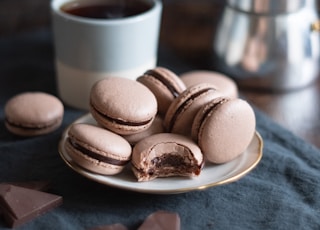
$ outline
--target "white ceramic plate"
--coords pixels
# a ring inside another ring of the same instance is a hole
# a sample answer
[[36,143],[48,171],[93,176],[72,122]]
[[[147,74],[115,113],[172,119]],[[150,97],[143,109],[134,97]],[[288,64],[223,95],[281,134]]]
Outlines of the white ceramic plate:
[[[192,178],[186,177],[178,177],[158,178],[152,181],[144,182],[137,182],[137,180],[131,171],[130,164],[119,174],[111,176],[106,176],[90,172],[79,166],[71,159],[64,146],[67,137],[68,127],[65,131],[59,144],[59,152],[62,158],[68,166],[78,173],[94,181],[110,186],[122,189],[143,193],[166,194],[182,193],[185,192],[204,189],[211,187],[233,182],[241,178],[251,171],[260,161],[262,157],[263,141],[258,132],[256,132],[253,139],[245,152],[235,159],[227,163],[219,165],[210,164],[206,164],[201,172],[200,176]],[[75,123],[79,123],[96,124],[90,113],[76,120]]]

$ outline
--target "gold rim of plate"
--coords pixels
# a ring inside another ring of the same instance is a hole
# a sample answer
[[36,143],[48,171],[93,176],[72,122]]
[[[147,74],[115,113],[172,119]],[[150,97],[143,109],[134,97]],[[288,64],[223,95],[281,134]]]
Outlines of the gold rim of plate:
[[[158,178],[152,181],[144,182],[132,181],[132,177],[130,181],[131,182],[134,182],[129,185],[125,185],[119,180],[124,180],[127,178],[123,176],[117,181],[118,176],[122,174],[122,173],[115,175],[102,175],[91,172],[85,169],[78,165],[71,159],[67,153],[64,148],[64,143],[66,139],[68,130],[70,126],[70,124],[65,130],[59,143],[58,150],[61,157],[64,162],[72,169],[76,172],[85,177],[91,180],[113,187],[120,189],[142,193],[161,194],[173,194],[184,193],[197,190],[202,190],[213,187],[223,185],[234,182],[240,179],[246,175],[254,169],[258,164],[261,160],[263,155],[263,147],[264,143],[262,138],[258,131],[256,131],[252,141],[249,146],[255,144],[256,141],[257,146],[253,146],[257,151],[253,153],[246,153],[249,154],[255,154],[254,160],[247,165],[247,167],[243,168],[238,172],[233,175],[228,175],[220,180],[217,181],[207,182],[200,184],[191,185],[187,187],[176,188],[172,189],[157,189],[152,187],[153,183],[157,183],[159,179],[163,181],[167,180],[167,184],[174,183],[178,180],[185,180],[189,181],[194,179],[192,178],[182,177],[178,177]],[[75,120],[73,123],[85,123],[94,124],[93,119],[89,113]],[[142,183],[149,183],[151,186],[146,186],[142,187],[138,186]],[[126,171],[130,171],[133,178],[134,176],[130,169],[128,169],[128,165]],[[211,166],[209,167],[220,167],[221,165]],[[196,178],[201,178],[203,172],[202,173]],[[243,154],[236,158],[233,162],[243,155]],[[207,167],[205,165],[203,171]],[[225,163],[227,164],[231,162]]]

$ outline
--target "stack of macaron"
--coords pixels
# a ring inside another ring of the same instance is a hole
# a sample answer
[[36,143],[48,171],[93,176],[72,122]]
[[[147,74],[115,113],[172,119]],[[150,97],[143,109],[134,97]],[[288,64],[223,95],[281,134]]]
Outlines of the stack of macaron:
[[147,71],[135,80],[125,78],[111,77],[100,80],[93,85],[90,96],[90,113],[98,125],[92,125],[75,123],[70,127],[66,149],[75,162],[89,170],[100,174],[111,175],[120,173],[130,161],[132,170],[138,181],[148,181],[159,177],[180,176],[199,176],[205,164],[222,164],[233,160],[245,151],[254,136],[256,123],[253,109],[246,101],[239,98],[236,84],[229,78],[219,73],[207,71],[196,71],[188,72],[178,76],[167,68],[157,67]]

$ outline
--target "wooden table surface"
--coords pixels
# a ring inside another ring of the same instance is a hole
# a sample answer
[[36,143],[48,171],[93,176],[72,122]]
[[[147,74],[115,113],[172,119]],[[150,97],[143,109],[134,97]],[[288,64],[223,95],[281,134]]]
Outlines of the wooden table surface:
[[[212,40],[215,32],[216,25],[223,9],[225,1],[215,0],[163,0],[164,6],[160,39],[160,43],[171,49],[180,58],[190,62],[195,68],[202,69],[209,69],[211,64],[203,60],[209,60]],[[267,114],[276,122],[288,129],[308,142],[320,148],[320,79],[311,85],[300,90],[282,93],[277,93],[255,92],[241,89],[241,95],[247,99],[250,103],[256,106]],[[23,31],[29,31],[41,27],[50,26],[50,19],[49,0],[2,0],[0,3],[0,36],[17,33]]]

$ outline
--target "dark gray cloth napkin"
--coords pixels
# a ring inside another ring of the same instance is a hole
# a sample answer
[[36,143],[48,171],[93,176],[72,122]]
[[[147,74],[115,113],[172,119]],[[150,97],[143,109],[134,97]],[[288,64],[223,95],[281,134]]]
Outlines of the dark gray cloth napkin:
[[[257,129],[264,140],[263,158],[256,168],[243,178],[233,183],[204,190],[172,195],[160,195],[144,194],[120,190],[96,183],[85,178],[70,169],[62,160],[59,155],[57,146],[63,131],[72,121],[86,112],[66,107],[63,126],[51,134],[43,136],[28,138],[17,137],[9,133],[4,127],[4,104],[11,97],[20,92],[40,90],[57,95],[54,77],[54,70],[52,42],[52,35],[49,29],[43,29],[32,33],[0,38],[0,182],[38,180],[51,180],[51,192],[63,196],[64,202],[62,206],[24,225],[20,229],[87,229],[94,226],[116,223],[122,223],[130,229],[136,229],[148,215],[157,210],[165,210],[180,213],[182,229],[320,229],[320,151],[273,122],[261,112],[256,109]],[[168,51],[161,47],[159,54],[159,64],[177,71],[185,71],[193,68],[177,58]],[[4,222],[0,219],[0,228],[5,228]]]

